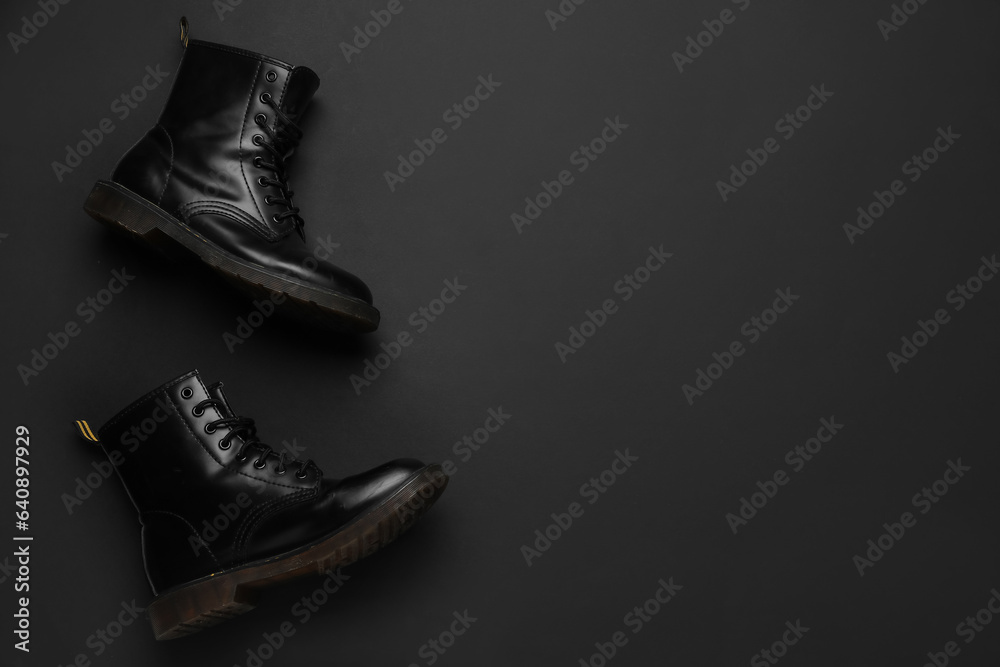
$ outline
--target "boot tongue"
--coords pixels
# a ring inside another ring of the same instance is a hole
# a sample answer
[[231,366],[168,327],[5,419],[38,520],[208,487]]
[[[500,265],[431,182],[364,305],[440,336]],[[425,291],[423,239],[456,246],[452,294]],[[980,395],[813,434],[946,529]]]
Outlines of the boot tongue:
[[[292,122],[297,124],[305,109],[319,86],[319,79],[315,72],[308,67],[298,66],[293,68],[288,78],[284,93],[280,101],[279,108]],[[292,141],[279,140],[275,142],[277,149],[284,159],[289,159],[294,152],[296,140]]]
[[229,418],[236,417],[228,402],[223,391],[223,384],[221,381],[214,384],[207,386],[208,395],[220,403],[217,408],[223,418]]
[[316,73],[308,67],[298,66],[293,68],[289,76],[283,97],[280,101],[280,109],[294,121],[298,120],[318,88],[320,81]]

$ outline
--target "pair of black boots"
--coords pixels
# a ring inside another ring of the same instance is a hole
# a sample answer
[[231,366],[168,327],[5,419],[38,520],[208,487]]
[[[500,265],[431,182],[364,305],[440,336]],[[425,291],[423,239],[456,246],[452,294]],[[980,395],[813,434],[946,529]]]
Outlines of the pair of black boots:
[[[140,516],[144,565],[156,598],[147,608],[157,640],[188,635],[254,608],[259,590],[295,576],[329,571],[365,556],[396,538],[435,502],[449,481],[439,466],[403,458],[345,479],[327,479],[317,465],[274,450],[258,438],[253,420],[236,415],[224,395],[222,382],[206,385],[194,370],[144,395],[94,433],[86,421],[76,422],[82,437],[100,443],[122,480]],[[121,158],[109,181],[98,181],[84,207],[96,219],[174,257],[200,259],[225,278],[255,296],[270,298],[291,314],[336,329],[365,332],[376,330],[380,316],[363,281],[313,255],[304,244],[303,221],[288,185],[285,163],[302,135],[296,123],[320,82],[314,71],[241,49],[188,39],[188,24],[181,18],[181,40],[186,49],[160,121]]]

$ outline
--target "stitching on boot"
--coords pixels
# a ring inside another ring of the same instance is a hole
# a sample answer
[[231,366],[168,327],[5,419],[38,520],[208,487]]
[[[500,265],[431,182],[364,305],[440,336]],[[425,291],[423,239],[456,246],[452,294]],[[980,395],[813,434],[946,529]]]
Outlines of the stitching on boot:
[[157,205],[160,205],[170,179],[172,174],[174,159],[174,148],[171,136],[167,130],[161,124],[157,123],[156,127],[160,129],[167,138],[170,150],[170,161],[166,177],[157,200]]
[[132,151],[137,146],[150,134],[146,133],[139,137],[121,157],[116,162],[111,172],[110,179],[114,183],[114,176],[122,162]]
[[292,78],[296,74],[293,69],[286,77],[285,81],[282,87],[281,93],[277,103],[279,108],[284,101],[284,97],[286,93],[287,89]]
[[243,141],[246,133],[247,125],[247,120],[249,116],[249,110],[257,85],[261,68],[261,62],[258,61],[250,91],[241,128],[239,147],[239,155],[241,172],[248,192],[260,217],[260,221],[266,225],[263,213],[257,203],[256,197],[247,180],[244,167],[244,162]]
[[180,216],[190,227],[190,218],[203,213],[209,213],[222,215],[250,228],[268,241],[274,241],[290,233],[291,228],[284,235],[279,235],[269,228],[264,227],[249,214],[238,207],[221,201],[197,201],[184,204],[177,209]]
[[149,510],[142,513],[146,515],[153,514],[161,514],[173,517],[178,519],[186,525],[191,532],[198,540],[200,544],[208,553],[217,566],[221,569],[222,565],[209,546],[201,537],[194,526],[182,516],[175,513],[163,510]]
[[295,493],[285,496],[273,499],[255,508],[241,523],[234,540],[234,546],[239,556],[240,561],[245,560],[247,547],[255,531],[264,520],[286,507],[311,499],[315,496],[315,489],[302,489]]

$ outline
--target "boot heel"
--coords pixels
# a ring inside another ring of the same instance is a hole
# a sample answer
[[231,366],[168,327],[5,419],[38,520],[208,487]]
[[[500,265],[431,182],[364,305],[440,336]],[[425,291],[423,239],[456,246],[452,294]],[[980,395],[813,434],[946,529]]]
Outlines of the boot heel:
[[116,232],[123,233],[143,243],[170,259],[178,261],[193,261],[190,253],[164,231],[164,223],[153,209],[154,205],[114,183],[102,180],[97,182],[84,204],[84,211],[93,218]]
[[157,597],[147,608],[156,640],[174,639],[198,632],[245,613],[255,608],[257,600],[257,591],[237,584],[231,579],[224,576],[217,579],[209,579]]

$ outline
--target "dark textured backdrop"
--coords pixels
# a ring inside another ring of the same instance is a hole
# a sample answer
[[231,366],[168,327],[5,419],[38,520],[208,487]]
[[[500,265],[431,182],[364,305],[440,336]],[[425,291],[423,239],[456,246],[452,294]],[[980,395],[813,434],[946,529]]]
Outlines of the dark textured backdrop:
[[[682,3],[401,0],[402,11],[348,62],[342,44],[389,2],[53,2],[4,2],[3,220],[0,252],[4,281],[3,395],[0,560],[2,664],[189,665],[768,665],[993,665],[1000,654],[998,549],[997,335],[1000,280],[992,280],[1000,250],[996,211],[999,5],[991,0],[811,3],[751,0]],[[344,586],[306,621],[292,609],[323,582],[308,578],[269,592],[261,608],[187,640],[156,643],[144,617],[106,644],[97,634],[149,601],[134,510],[114,477],[66,507],[101,456],[72,433],[72,419],[101,424],[135,397],[192,367],[225,382],[236,409],[256,418],[266,439],[302,448],[329,472],[350,473],[402,455],[453,461],[458,469],[441,503],[396,545],[346,570]],[[384,316],[378,333],[354,342],[326,338],[270,318],[241,344],[226,343],[253,306],[198,267],[172,265],[110,235],[81,211],[87,192],[158,116],[181,54],[175,28],[181,13],[190,17],[193,37],[246,48],[312,67],[322,78],[290,176],[312,241],[335,245],[334,260],[369,281]],[[14,650],[14,534],[30,535],[31,654]],[[31,519],[27,533],[14,529],[14,449],[17,424],[31,428]],[[391,191],[384,174],[440,126],[448,140]],[[414,342],[358,392],[350,379],[404,330]],[[80,331],[36,377],[17,370],[71,321]],[[511,220],[565,169],[573,180],[529,225]],[[475,92],[480,75],[495,89],[458,128],[443,113]],[[431,323],[410,316],[439,296],[447,279],[468,288]],[[77,305],[105,289],[115,269],[135,277],[101,312]],[[511,416],[478,450],[454,445],[483,426],[490,408]],[[142,85],[148,67],[169,74],[132,109],[117,99]],[[54,166],[87,132],[101,141],[68,172]],[[608,118],[619,130],[595,161],[572,154],[600,136]],[[571,526],[538,538],[574,502],[580,506]],[[294,632],[277,650],[259,649],[286,621]],[[460,636],[448,637],[455,613],[475,619]],[[859,205],[880,216],[856,234]],[[649,249],[671,255],[647,275]]]

